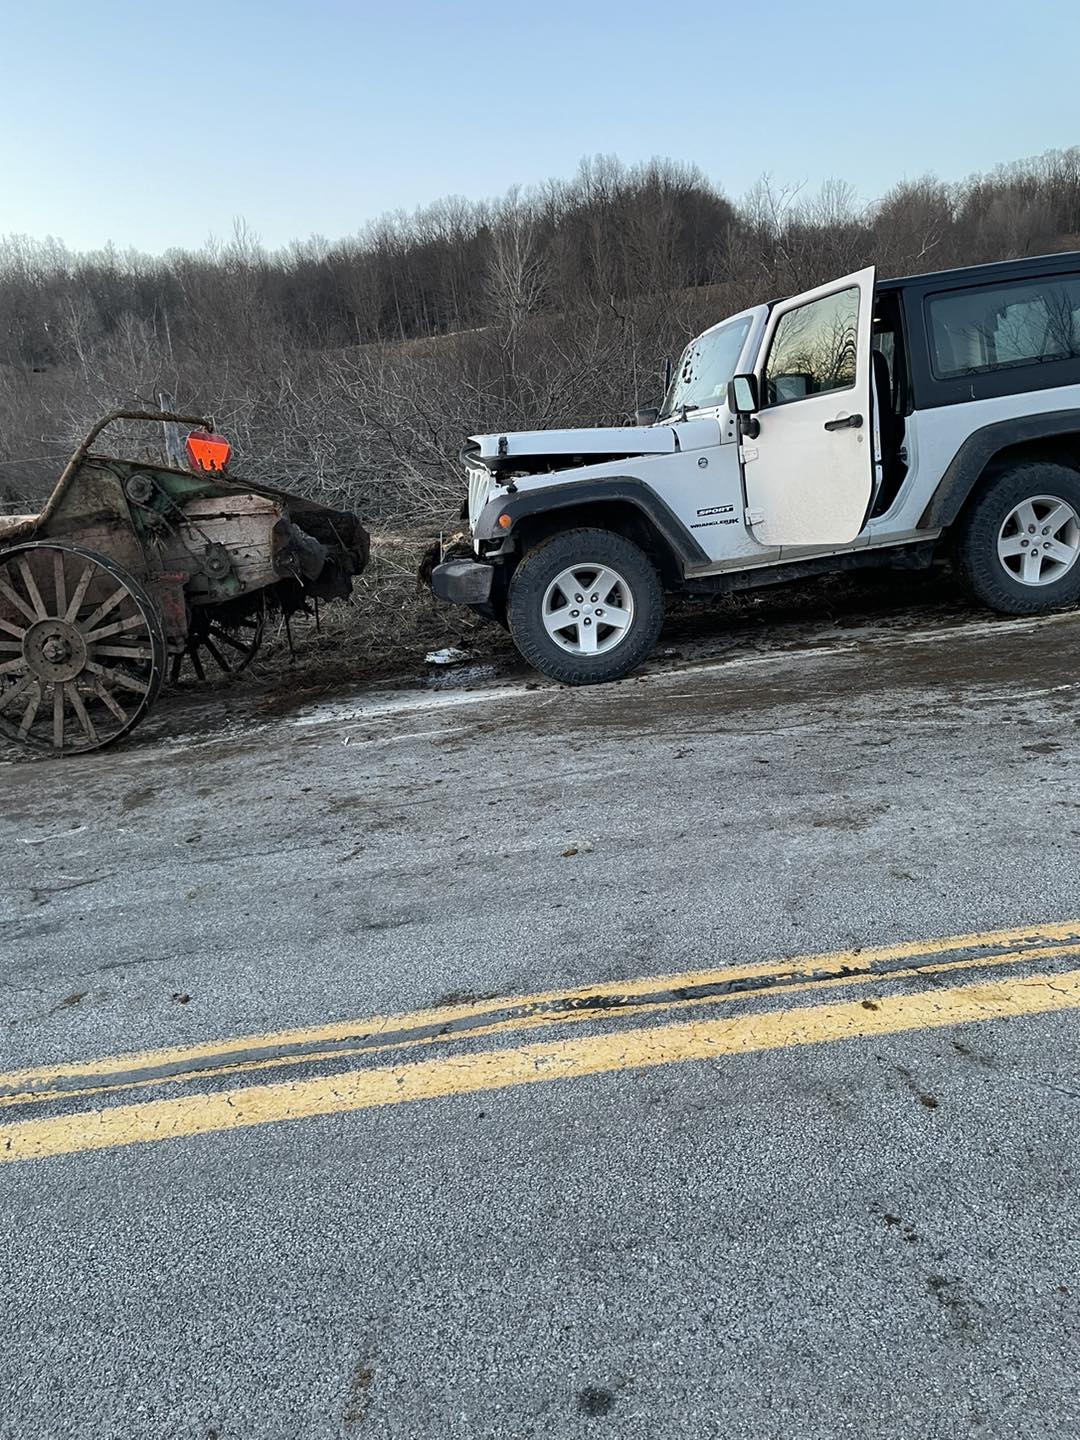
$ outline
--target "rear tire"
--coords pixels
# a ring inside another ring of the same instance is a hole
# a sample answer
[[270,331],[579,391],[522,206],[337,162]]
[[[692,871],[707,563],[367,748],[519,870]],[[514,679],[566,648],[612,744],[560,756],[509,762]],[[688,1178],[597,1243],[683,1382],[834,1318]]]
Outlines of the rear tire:
[[656,570],[639,546],[615,532],[597,528],[581,528],[560,533],[528,552],[515,570],[509,592],[508,625],[517,648],[528,663],[548,677],[569,685],[600,683],[624,677],[645,659],[654,646],[664,619],[664,595]]
[[1021,615],[1040,614],[1075,604],[1080,597],[1080,475],[1064,465],[1034,462],[1015,466],[989,481],[973,501],[962,527],[957,553],[960,574],[971,591],[981,602],[1001,613]]

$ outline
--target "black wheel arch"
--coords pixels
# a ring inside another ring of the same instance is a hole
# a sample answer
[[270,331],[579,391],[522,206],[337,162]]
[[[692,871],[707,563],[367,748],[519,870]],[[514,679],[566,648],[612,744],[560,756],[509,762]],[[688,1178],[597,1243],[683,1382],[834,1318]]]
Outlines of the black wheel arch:
[[[682,521],[652,488],[634,477],[613,477],[600,480],[548,486],[527,491],[507,492],[489,502],[478,519],[475,534],[482,541],[503,540],[512,544],[515,558],[563,529],[586,527],[606,528],[636,543],[656,565],[666,589],[679,587],[690,568],[708,563],[708,555]],[[497,522],[505,515],[511,521],[508,529]]]
[[958,519],[981,481],[1017,464],[1042,461],[1058,464],[1080,471],[1080,409],[1019,416],[990,424],[972,432],[961,446],[947,468],[918,522],[919,529],[946,529]]

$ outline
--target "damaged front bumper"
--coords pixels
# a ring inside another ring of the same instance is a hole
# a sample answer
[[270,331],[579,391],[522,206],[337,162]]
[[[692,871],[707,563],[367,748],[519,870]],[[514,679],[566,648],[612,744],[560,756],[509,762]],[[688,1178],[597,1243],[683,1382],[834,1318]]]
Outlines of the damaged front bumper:
[[486,606],[491,600],[494,576],[493,565],[479,561],[458,558],[447,560],[433,568],[431,574],[431,588],[436,597],[453,604],[477,606]]

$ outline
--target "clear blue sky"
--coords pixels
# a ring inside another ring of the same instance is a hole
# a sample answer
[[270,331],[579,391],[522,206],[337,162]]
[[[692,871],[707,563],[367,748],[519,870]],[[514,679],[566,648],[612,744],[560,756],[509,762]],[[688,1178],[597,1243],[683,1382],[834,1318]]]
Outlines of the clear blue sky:
[[338,238],[387,210],[414,207],[449,193],[481,198],[573,172],[583,154],[614,153],[629,163],[659,155],[694,162],[736,199],[765,171],[782,183],[843,177],[870,199],[897,179],[933,170],[947,179],[1080,141],[1080,6],[1048,0],[898,0],[893,6],[846,0],[643,4],[633,0],[554,0],[526,5],[507,0],[89,0],[0,0],[0,232],[59,237],[75,249],[113,242],[155,251],[226,235],[238,215],[270,246],[315,234]]

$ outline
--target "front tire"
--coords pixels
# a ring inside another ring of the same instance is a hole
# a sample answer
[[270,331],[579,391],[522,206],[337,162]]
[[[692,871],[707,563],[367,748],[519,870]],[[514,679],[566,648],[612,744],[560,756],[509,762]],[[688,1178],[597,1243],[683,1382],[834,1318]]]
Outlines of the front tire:
[[645,659],[654,646],[664,619],[664,594],[655,568],[639,546],[615,532],[595,528],[583,528],[560,533],[528,552],[516,569],[509,589],[508,624],[517,648],[527,662],[548,677],[569,685],[600,683],[624,677]]
[[962,576],[974,595],[989,607],[1001,613],[1023,615],[1044,613],[1075,604],[1080,597],[1080,476],[1066,466],[1050,463],[1028,463],[1013,467],[989,481],[971,505],[961,533],[957,556]]

